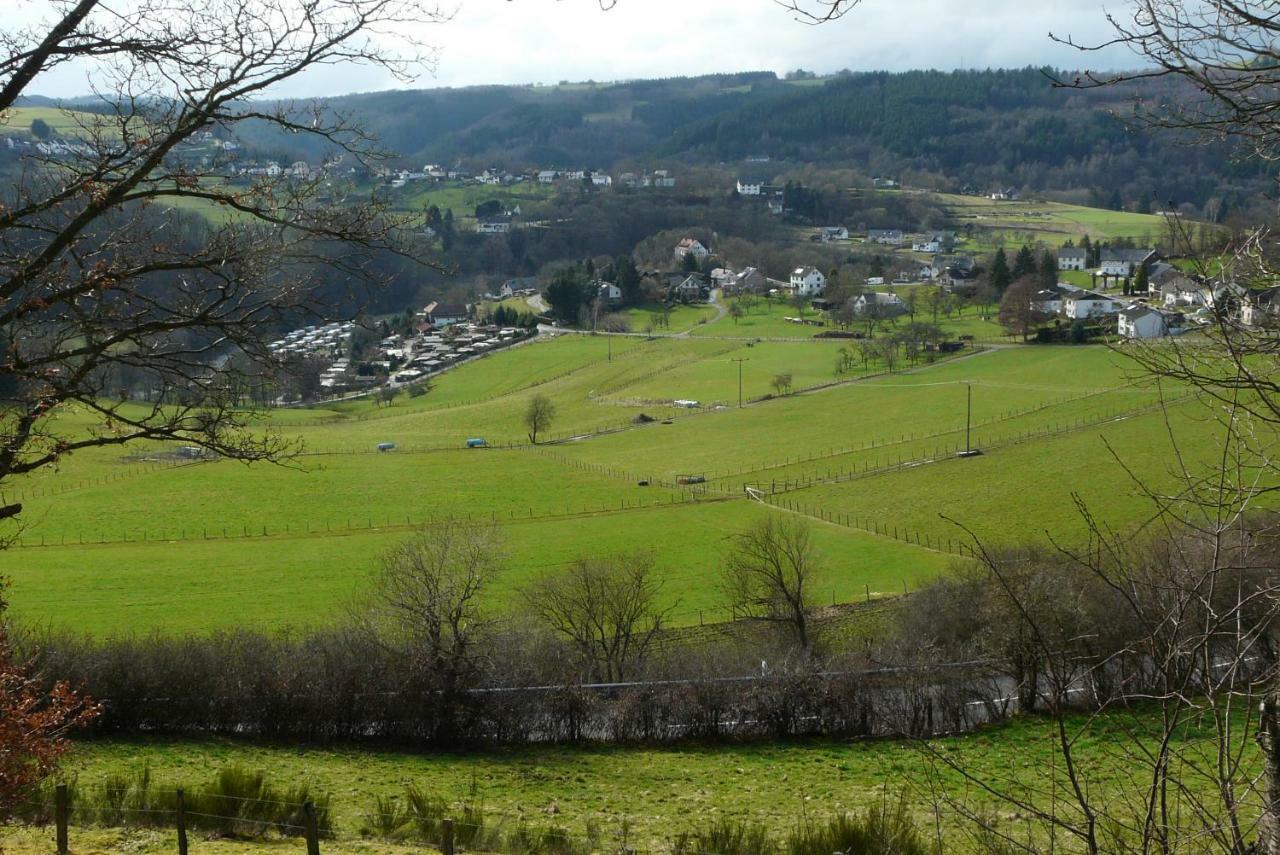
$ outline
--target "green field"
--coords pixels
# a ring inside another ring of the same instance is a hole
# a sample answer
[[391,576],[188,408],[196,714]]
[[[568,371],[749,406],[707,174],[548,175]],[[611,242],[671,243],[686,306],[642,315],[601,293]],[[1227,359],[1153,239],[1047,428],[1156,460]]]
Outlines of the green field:
[[[763,823],[781,834],[803,819],[818,820],[904,794],[919,823],[933,831],[927,786],[931,752],[943,754],[985,779],[1041,784],[1054,762],[1055,731],[1049,722],[1032,718],[966,736],[921,743],[874,740],[799,741],[788,744],[643,749],[543,747],[535,749],[424,755],[402,754],[359,748],[279,748],[242,742],[149,740],[86,742],[77,747],[63,773],[89,785],[115,773],[148,768],[159,786],[197,785],[223,766],[234,763],[261,770],[280,783],[305,781],[316,791],[331,794],[335,839],[323,843],[324,851],[358,851],[361,827],[375,795],[396,796],[410,782],[452,804],[482,804],[489,822],[522,821],[541,828],[554,823],[577,837],[586,837],[589,823],[609,842],[625,831],[628,845],[642,852],[669,851],[675,835],[722,819]],[[1127,736],[1149,724],[1139,715],[1115,713],[1090,723],[1074,747],[1083,778],[1093,795],[1126,792],[1141,769],[1125,751]],[[942,768],[937,785],[976,809],[1003,813],[1007,831],[1025,833],[1024,820],[991,797],[966,787],[958,774]],[[0,832],[0,843],[19,852],[51,841],[51,830],[24,832],[12,829]],[[941,821],[944,839],[964,851],[966,825],[955,811],[944,811]],[[72,844],[102,833],[74,828]],[[145,831],[129,849],[150,852]],[[1085,726],[1082,720],[1069,723],[1073,732]],[[1186,740],[1201,735],[1193,727]]]
[[[202,632],[239,623],[266,629],[323,625],[338,616],[375,568],[380,553],[418,528],[450,515],[497,522],[504,529],[511,557],[487,601],[498,612],[511,608],[524,584],[585,554],[650,548],[663,574],[662,600],[677,609],[677,623],[721,619],[725,603],[714,580],[729,538],[766,512],[742,490],[745,484],[774,493],[770,502],[811,516],[824,563],[815,588],[820,602],[838,602],[911,589],[947,568],[958,531],[939,514],[957,518],[991,539],[1080,532],[1071,497],[1079,493],[1120,527],[1140,521],[1145,509],[1104,442],[1151,480],[1165,479],[1170,458],[1164,418],[1149,410],[1158,398],[1120,354],[1098,347],[1004,347],[887,373],[875,360],[837,377],[838,341],[750,341],[739,338],[564,335],[515,347],[443,374],[428,395],[380,408],[365,400],[265,413],[260,425],[299,442],[302,453],[287,466],[246,466],[228,461],[175,465],[164,446],[91,450],[7,487],[6,496],[26,505],[16,547],[0,554],[0,572],[11,578],[14,617],[106,635],[126,631]],[[1187,402],[1170,416],[1192,459],[1213,449],[1213,427]],[[558,410],[546,445],[530,447],[521,416],[533,394],[550,396]],[[963,444],[968,390],[972,390],[972,434],[990,453],[976,460],[943,459]],[[56,426],[67,433],[107,429],[82,412],[60,412]],[[794,395],[751,402],[775,391],[770,381],[779,373],[792,374]],[[464,440],[477,435],[494,447],[468,451]],[[708,480],[694,489],[678,483],[692,474]],[[698,399],[698,409],[675,408],[674,399]],[[379,442],[396,442],[395,452],[376,453]],[[739,368],[746,407],[737,407]]]
[[1027,243],[1057,247],[1069,240],[1077,242],[1087,234],[1094,240],[1125,237],[1149,244],[1157,241],[1167,228],[1165,219],[1156,215],[1107,210],[1053,202],[1029,201],[996,201],[981,197],[935,194],[952,220],[951,225],[964,237],[972,226],[972,235],[962,241],[962,248],[977,251],[989,251],[1001,245],[1014,247]]

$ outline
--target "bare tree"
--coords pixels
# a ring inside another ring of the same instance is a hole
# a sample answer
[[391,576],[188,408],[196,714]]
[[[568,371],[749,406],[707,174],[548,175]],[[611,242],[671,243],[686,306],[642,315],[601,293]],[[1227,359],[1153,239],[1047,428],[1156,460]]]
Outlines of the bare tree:
[[657,603],[661,588],[653,557],[650,553],[631,553],[602,558],[579,558],[564,571],[546,575],[524,592],[525,601],[544,623],[567,638],[595,678],[613,682],[629,678],[641,670],[674,606],[660,608]]
[[784,372],[775,375],[771,381],[771,385],[776,395],[783,395],[788,394],[792,386],[793,378],[791,372]]
[[783,626],[801,650],[810,651],[814,641],[810,623],[811,597],[809,590],[815,573],[819,566],[819,558],[812,544],[809,523],[801,518],[771,512],[750,528],[733,536],[723,569],[723,584],[727,597],[736,611],[749,617]]
[[[24,157],[0,200],[0,370],[5,379],[7,404],[0,418],[0,482],[54,463],[78,449],[147,440],[177,440],[246,461],[278,459],[292,448],[277,436],[250,429],[237,400],[261,378],[227,357],[241,353],[264,372],[276,366],[262,334],[285,317],[332,311],[335,283],[367,285],[377,279],[369,263],[379,253],[413,254],[403,237],[410,220],[392,214],[378,197],[361,198],[320,168],[308,176],[261,177],[235,185],[230,180],[232,154],[221,146],[203,159],[197,145],[233,140],[245,121],[318,140],[327,157],[357,162],[381,156],[358,126],[320,106],[265,102],[276,88],[317,65],[363,62],[405,76],[420,60],[379,47],[400,22],[440,20],[438,14],[418,0],[148,0],[121,5],[100,0],[59,0],[39,25],[0,32],[0,112],[9,109],[57,66],[78,61],[93,69],[102,108],[68,115],[78,126],[66,134],[76,145]],[[111,378],[130,372],[146,375],[150,405],[126,406]],[[72,433],[55,421],[61,406],[73,402],[99,420],[93,431]],[[208,220],[177,213],[194,206],[214,213]],[[14,517],[21,506],[0,507],[0,517]],[[328,284],[328,300],[318,300],[318,287]],[[321,188],[335,198],[316,204]]]
[[1010,335],[1020,335],[1024,341],[1028,339],[1032,330],[1045,321],[1048,316],[1037,307],[1037,295],[1040,289],[1040,281],[1036,275],[1027,275],[1012,282],[1001,299],[997,319]]
[[538,434],[547,430],[555,417],[556,409],[554,402],[547,396],[540,394],[536,394],[530,399],[524,415],[524,423],[528,431],[528,435],[531,443],[536,445],[538,440]]
[[481,645],[494,621],[484,610],[480,596],[505,566],[506,550],[500,531],[494,526],[450,519],[427,527],[383,555],[369,594],[357,604],[354,613],[357,623],[411,664],[411,672],[417,675],[423,690],[432,692],[440,713],[436,718],[436,736],[442,739],[455,731],[461,693],[475,682],[485,666]]

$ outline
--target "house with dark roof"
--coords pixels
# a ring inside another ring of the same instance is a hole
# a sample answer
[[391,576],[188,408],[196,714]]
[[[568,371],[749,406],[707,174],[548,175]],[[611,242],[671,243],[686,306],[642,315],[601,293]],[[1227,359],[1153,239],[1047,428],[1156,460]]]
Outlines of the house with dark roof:
[[1087,251],[1081,247],[1063,247],[1058,250],[1057,257],[1058,270],[1083,271],[1087,265]]
[[1117,334],[1128,339],[1144,339],[1164,337],[1173,333],[1181,316],[1165,313],[1158,310],[1142,306],[1130,306],[1121,310],[1117,315]]
[[1130,277],[1136,274],[1137,269],[1141,266],[1149,264],[1158,259],[1158,253],[1153,249],[1103,249],[1099,261],[1099,273],[1105,276],[1120,277]]

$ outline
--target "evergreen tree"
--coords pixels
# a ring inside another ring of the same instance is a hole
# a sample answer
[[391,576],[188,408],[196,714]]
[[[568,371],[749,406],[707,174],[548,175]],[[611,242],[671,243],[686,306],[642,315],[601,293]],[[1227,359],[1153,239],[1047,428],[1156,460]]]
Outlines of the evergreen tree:
[[618,257],[614,264],[615,274],[615,283],[621,292],[622,303],[627,306],[639,305],[643,300],[640,276],[633,259],[629,254]]
[[1019,279],[1023,277],[1037,272],[1037,265],[1032,249],[1027,245],[1023,245],[1016,254],[1012,272],[1012,279]]
[[1146,264],[1138,265],[1132,288],[1132,293],[1140,295],[1144,295],[1148,293],[1149,289],[1149,273]]
[[988,280],[997,296],[1002,296],[1012,281],[1012,277],[1008,265],[1007,257],[1003,248],[999,248],[996,252],[989,269]]
[[1057,285],[1059,271],[1056,256],[1053,252],[1047,250],[1042,253],[1039,269],[1039,276],[1040,284],[1043,289],[1051,289]]
[[1080,247],[1085,250],[1086,254],[1085,264],[1086,268],[1092,268],[1097,266],[1097,257],[1096,250],[1089,236],[1087,234],[1081,239]]

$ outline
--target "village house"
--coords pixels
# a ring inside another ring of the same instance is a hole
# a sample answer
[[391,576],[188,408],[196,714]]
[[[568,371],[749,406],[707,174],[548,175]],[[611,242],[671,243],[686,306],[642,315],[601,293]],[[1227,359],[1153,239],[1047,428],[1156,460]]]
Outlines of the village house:
[[854,299],[850,305],[851,310],[855,315],[863,316],[870,312],[882,318],[893,317],[906,312],[906,306],[896,293],[871,291],[865,292]]
[[709,250],[699,241],[689,237],[685,237],[677,245],[674,252],[674,256],[677,261],[682,261],[687,255],[691,255],[699,261],[708,257],[710,254]]
[[758,196],[762,194],[763,190],[763,183],[758,181],[738,179],[736,183],[736,190],[739,195],[746,196]]
[[1157,254],[1155,250],[1149,249],[1104,249],[1100,256],[1099,273],[1104,276],[1121,278],[1132,277],[1140,266],[1146,265],[1156,260]]
[[476,228],[476,232],[484,234],[505,234],[510,231],[511,225],[510,220],[501,219],[497,220],[483,220],[477,221]]
[[893,246],[901,246],[904,240],[904,233],[899,229],[869,229],[867,233],[867,241],[884,245]]
[[621,302],[622,298],[622,291],[616,284],[604,281],[597,281],[595,284],[597,299],[611,305],[615,305]]
[[659,188],[674,188],[676,185],[676,179],[670,175],[670,170],[662,169],[660,170],[655,170],[652,176],[652,185]]
[[1240,319],[1243,324],[1254,327],[1269,325],[1274,325],[1280,316],[1280,286],[1274,286],[1263,290],[1247,294],[1241,301]]
[[593,186],[600,187],[610,187],[612,184],[612,177],[606,173],[592,172],[590,177]]
[[725,287],[725,294],[760,294],[768,289],[768,278],[755,267],[746,267],[735,275],[733,282]]
[[1088,254],[1087,250],[1081,247],[1061,247],[1057,253],[1057,266],[1060,271],[1081,271],[1086,270]]
[[1120,311],[1117,317],[1117,334],[1128,339],[1147,339],[1168,336],[1174,331],[1174,324],[1171,317],[1155,309],[1139,306],[1130,306]]
[[849,240],[849,233],[847,228],[843,226],[828,226],[822,228],[820,234],[821,238],[824,242]]
[[558,174],[555,170],[542,170],[537,173],[537,182],[544,184],[552,184],[557,180]]
[[1061,314],[1070,319],[1081,319],[1094,318],[1116,313],[1122,307],[1121,303],[1107,296],[1095,292],[1083,291],[1072,291],[1063,295]]
[[691,274],[682,281],[674,288],[676,298],[684,302],[702,302],[709,298],[709,288],[700,274]]
[[812,297],[821,295],[825,288],[825,276],[817,269],[813,267],[801,267],[792,272],[790,279],[790,291],[796,296]]

